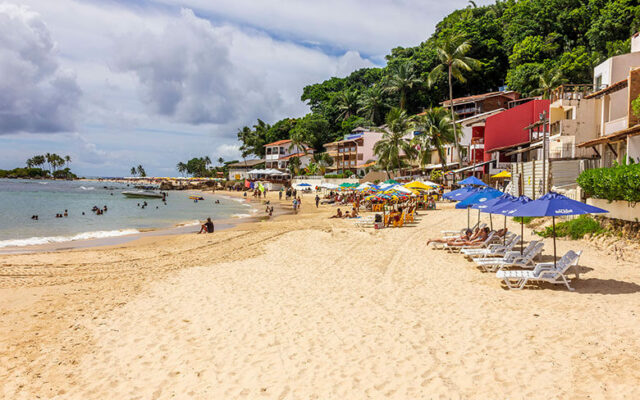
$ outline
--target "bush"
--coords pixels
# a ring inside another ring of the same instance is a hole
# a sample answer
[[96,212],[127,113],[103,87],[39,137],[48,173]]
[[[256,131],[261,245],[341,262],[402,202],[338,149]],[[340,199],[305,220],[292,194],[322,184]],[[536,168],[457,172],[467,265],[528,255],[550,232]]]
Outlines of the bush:
[[324,177],[328,179],[331,178],[340,179],[345,178],[344,174],[326,174]]
[[[569,237],[575,240],[583,238],[587,234],[596,234],[604,232],[604,230],[598,221],[588,216],[580,216],[579,218],[556,224],[556,237]],[[548,226],[544,231],[534,232],[538,235],[546,238],[553,237],[553,226]]]
[[580,185],[587,195],[595,198],[604,199],[611,201],[618,200],[622,200],[630,202],[640,202],[640,164],[629,164],[606,168],[591,169],[583,171],[577,179],[577,183]]
[[528,224],[538,217],[513,217],[513,221],[520,223]]
[[346,171],[345,171],[343,175],[347,178],[351,177],[354,173],[352,171],[348,170]]

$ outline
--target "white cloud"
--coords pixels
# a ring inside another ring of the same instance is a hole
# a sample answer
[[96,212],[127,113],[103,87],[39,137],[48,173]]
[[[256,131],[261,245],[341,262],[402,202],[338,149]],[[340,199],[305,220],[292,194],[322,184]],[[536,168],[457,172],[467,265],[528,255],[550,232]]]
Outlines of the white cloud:
[[56,132],[72,129],[80,92],[73,73],[59,69],[56,47],[47,27],[39,15],[26,7],[3,3],[0,7],[0,78],[0,134],[19,132]]

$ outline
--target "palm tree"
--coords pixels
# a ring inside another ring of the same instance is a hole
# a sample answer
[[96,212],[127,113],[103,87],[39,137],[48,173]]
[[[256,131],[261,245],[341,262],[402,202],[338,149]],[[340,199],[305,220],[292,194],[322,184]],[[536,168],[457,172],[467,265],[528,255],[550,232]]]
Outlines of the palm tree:
[[416,153],[415,149],[405,137],[410,130],[412,125],[407,113],[403,110],[394,107],[387,115],[386,122],[388,130],[378,142],[374,146],[373,150],[378,157],[379,163],[388,173],[389,169],[396,170],[400,169],[404,164],[402,159],[403,155],[408,158],[414,157]]
[[68,169],[70,162],[71,164],[71,157],[68,155],[67,154],[64,158],[65,162],[67,166]]
[[400,109],[404,110],[406,106],[406,101],[408,92],[413,89],[414,85],[420,84],[420,81],[416,75],[413,62],[404,62],[406,63],[398,64],[391,68],[391,73],[386,80],[385,91],[392,94],[398,94],[400,98],[399,104]]
[[289,170],[292,176],[294,176],[298,173],[301,163],[299,158],[297,157],[293,157],[288,160],[287,168],[289,169]]
[[433,69],[429,74],[428,79],[428,85],[432,86],[440,74],[446,70],[448,75],[449,97],[449,106],[451,113],[451,121],[453,125],[453,130],[458,158],[462,161],[461,152],[455,122],[455,116],[453,104],[453,96],[452,77],[461,82],[467,81],[463,74],[463,71],[469,71],[475,68],[479,65],[479,61],[465,55],[471,50],[471,46],[462,33],[456,33],[444,38],[442,46],[436,48],[437,54],[440,64]]
[[338,95],[336,104],[339,111],[340,111],[339,118],[345,120],[352,116],[357,114],[358,110],[358,94],[357,90],[346,90],[339,93]]
[[544,70],[538,77],[539,81],[539,88],[533,91],[533,94],[538,95],[542,95],[542,99],[549,99],[552,90],[561,85],[564,81],[561,70]]
[[380,86],[376,85],[368,89],[360,96],[359,101],[360,107],[357,111],[362,114],[376,125],[378,124],[383,114],[382,114],[385,108],[389,107],[385,101],[384,92]]
[[132,176],[136,176],[137,174],[137,172],[136,167],[131,167],[130,173]]
[[223,157],[219,157],[217,160],[217,162],[221,165],[223,165],[225,160],[224,159]]
[[44,157],[45,157],[46,162],[49,166],[49,170],[51,173],[52,169],[52,166],[53,158],[51,153],[46,153]]
[[138,165],[137,168],[137,174],[141,177],[146,177],[146,171],[144,169],[142,165]]
[[187,171],[187,167],[185,163],[181,162],[178,162],[176,166],[177,171],[183,175],[184,176]]
[[453,133],[453,125],[447,111],[441,107],[437,107],[426,110],[424,114],[416,117],[414,126],[421,134],[413,138],[412,143],[417,147],[418,155],[418,160],[422,169],[431,162],[431,155],[433,148],[437,151],[443,167],[443,170],[446,169],[446,163],[445,146],[455,142],[455,137]]
[[332,157],[326,152],[322,152],[324,153],[316,153],[313,155],[313,159],[316,164],[317,164],[321,174],[324,174],[326,171],[326,167],[333,165],[334,161],[333,157]]
[[289,147],[289,151],[295,149],[296,153],[303,152],[306,156],[308,153],[308,149],[306,143],[305,144],[306,139],[303,132],[299,130],[291,130],[290,137],[291,143]]

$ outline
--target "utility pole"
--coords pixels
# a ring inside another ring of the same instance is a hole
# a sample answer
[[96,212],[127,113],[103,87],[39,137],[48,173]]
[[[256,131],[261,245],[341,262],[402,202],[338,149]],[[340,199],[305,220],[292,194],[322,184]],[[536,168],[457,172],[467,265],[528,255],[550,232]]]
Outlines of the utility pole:
[[546,131],[545,127],[546,111],[539,114],[539,118],[543,132],[543,154],[542,177],[542,181],[543,195],[548,192],[548,180],[546,174],[547,150]]

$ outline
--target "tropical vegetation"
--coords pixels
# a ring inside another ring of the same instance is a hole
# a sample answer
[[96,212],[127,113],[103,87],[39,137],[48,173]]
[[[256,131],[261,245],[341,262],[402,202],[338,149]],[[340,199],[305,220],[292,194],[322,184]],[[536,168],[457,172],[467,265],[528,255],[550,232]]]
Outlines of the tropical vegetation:
[[634,162],[630,159],[630,163],[607,168],[588,169],[582,172],[577,179],[577,182],[586,194],[591,197],[612,201],[617,200],[621,200],[635,203],[640,201],[640,164]]
[[[498,90],[505,87],[519,92],[525,97],[533,95],[549,96],[553,87],[563,82],[578,84],[592,82],[593,67],[607,58],[630,51],[630,36],[640,28],[640,2],[629,0],[506,0],[479,7],[472,2],[465,8],[454,11],[438,23],[433,34],[415,47],[397,47],[390,50],[384,67],[362,68],[342,78],[335,77],[302,88],[301,98],[309,107],[310,112],[301,118],[286,118],[271,124],[261,120],[251,127],[242,127],[238,132],[242,157],[264,157],[264,144],[290,138],[293,132],[318,152],[322,152],[324,144],[339,139],[359,126],[379,126],[385,122],[386,116],[395,107],[410,116],[435,107],[452,98]],[[454,142],[458,152],[464,152],[458,147],[457,127],[453,125]]]
[[[569,237],[574,240],[581,239],[588,234],[592,235],[597,234],[604,233],[605,230],[598,221],[591,217],[584,215],[573,219],[555,224],[555,237]],[[545,238],[554,236],[553,227],[549,226],[542,231],[535,231],[536,234]]]
[[13,178],[36,179],[75,179],[79,178],[68,168],[71,162],[71,156],[63,156],[53,153],[47,153],[43,155],[36,155],[26,160],[26,168],[17,168],[10,170],[0,170],[0,178]]

